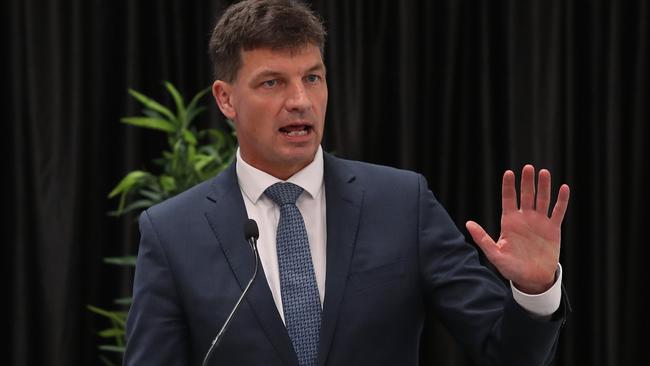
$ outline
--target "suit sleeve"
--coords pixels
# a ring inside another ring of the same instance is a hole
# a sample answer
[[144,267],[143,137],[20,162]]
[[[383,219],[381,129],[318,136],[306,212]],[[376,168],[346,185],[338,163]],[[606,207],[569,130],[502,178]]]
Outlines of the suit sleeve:
[[464,237],[428,188],[425,178],[420,175],[418,225],[419,239],[419,259],[427,306],[434,311],[439,319],[470,355],[478,365],[546,365],[552,361],[563,320],[563,305],[551,320],[534,319],[514,301],[511,292],[499,277],[480,263],[477,250],[465,241]]
[[141,238],[136,265],[133,293],[133,301],[128,317],[126,330],[127,334],[127,344],[123,365],[189,365],[188,350],[188,334],[187,327],[175,285],[172,271],[167,260],[165,251],[148,213],[144,210],[139,219]]

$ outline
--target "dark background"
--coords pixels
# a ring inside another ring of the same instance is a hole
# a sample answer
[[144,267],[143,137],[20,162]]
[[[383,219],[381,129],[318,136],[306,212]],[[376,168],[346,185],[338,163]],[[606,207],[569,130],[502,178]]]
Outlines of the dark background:
[[[648,193],[648,134],[650,6],[647,1],[558,0],[530,1],[453,0],[439,1],[329,1],[313,1],[313,7],[323,16],[329,35],[326,51],[330,97],[324,148],[345,157],[416,170],[426,175],[433,190],[461,228],[467,219],[475,219],[497,236],[500,213],[500,177],[505,168],[519,171],[526,161],[552,170],[555,193],[562,181],[570,185],[573,193],[564,225],[561,263],[574,311],[563,333],[556,365],[637,365],[647,359],[648,300],[643,299],[650,289],[645,263],[648,257],[647,221]],[[0,5],[1,75],[5,84],[0,102],[5,137],[0,144],[5,161],[1,180],[5,217],[2,221],[2,267],[9,284],[2,290],[7,307],[8,357],[10,365],[98,365],[95,332],[107,324],[84,309],[87,303],[110,307],[112,299],[130,294],[131,273],[102,263],[102,257],[136,252],[138,231],[132,217],[117,219],[105,216],[118,204],[105,196],[125,173],[136,168],[154,168],[148,164],[165,145],[161,134],[121,125],[118,118],[139,113],[139,108],[126,93],[128,86],[169,103],[161,81],[171,80],[187,97],[212,83],[206,45],[216,15],[227,5],[225,1],[72,0],[68,1],[4,0]],[[426,329],[422,364],[469,365],[455,343],[433,318]],[[209,97],[205,99],[211,110],[201,117],[204,125],[221,120]]]

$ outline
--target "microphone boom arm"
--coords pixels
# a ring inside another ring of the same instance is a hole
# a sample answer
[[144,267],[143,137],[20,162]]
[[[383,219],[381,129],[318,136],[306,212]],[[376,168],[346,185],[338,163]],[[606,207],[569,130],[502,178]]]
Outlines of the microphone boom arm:
[[226,331],[233,317],[256,278],[258,270],[259,258],[257,248],[257,237],[253,236],[247,238],[253,252],[255,261],[254,270],[253,274],[239,298],[236,304],[223,325],[221,329],[213,341],[203,361],[202,365],[206,366],[213,350],[217,347]]

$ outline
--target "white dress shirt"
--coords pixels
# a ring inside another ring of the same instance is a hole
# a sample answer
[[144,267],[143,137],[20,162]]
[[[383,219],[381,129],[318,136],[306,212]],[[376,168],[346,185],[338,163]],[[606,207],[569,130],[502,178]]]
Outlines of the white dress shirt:
[[[259,230],[258,249],[261,263],[276,306],[283,321],[284,317],[281,295],[279,269],[276,248],[276,232],[281,210],[272,200],[263,194],[267,187],[282,181],[250,165],[242,159],[238,148],[237,154],[236,169],[239,184],[248,216],[257,222]],[[305,189],[296,202],[305,222],[320,300],[322,306],[324,299],[326,267],[326,209],[325,190],[323,177],[324,171],[322,147],[319,147],[313,162],[286,180]],[[514,300],[535,316],[548,317],[559,308],[561,297],[561,283],[562,273],[561,266],[558,265],[555,284],[547,292],[536,295],[528,295],[518,290],[511,284]]]
[[[236,166],[237,176],[244,200],[248,217],[256,221],[259,229],[258,249],[261,263],[269,286],[280,315],[284,322],[284,316],[281,297],[279,269],[276,248],[276,232],[280,216],[280,208],[263,193],[269,186],[282,181],[250,165],[243,160],[238,149]],[[289,178],[286,182],[290,182],[299,186],[304,190],[297,200],[296,204],[302,215],[306,227],[320,300],[322,306],[324,299],[326,264],[326,224],[325,193],[323,175],[323,149],[319,147],[313,162]]]

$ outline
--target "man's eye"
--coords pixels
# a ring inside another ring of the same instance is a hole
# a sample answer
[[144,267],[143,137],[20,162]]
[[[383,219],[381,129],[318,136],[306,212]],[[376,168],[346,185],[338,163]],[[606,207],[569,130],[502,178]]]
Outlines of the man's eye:
[[306,77],[306,81],[309,83],[313,83],[317,82],[321,80],[320,76],[316,75],[309,75]]
[[277,80],[273,79],[274,80],[268,80],[263,82],[263,86],[268,88],[275,87],[277,84]]

